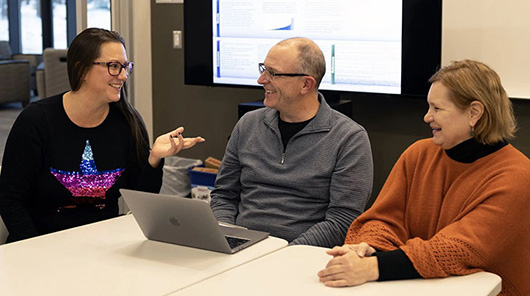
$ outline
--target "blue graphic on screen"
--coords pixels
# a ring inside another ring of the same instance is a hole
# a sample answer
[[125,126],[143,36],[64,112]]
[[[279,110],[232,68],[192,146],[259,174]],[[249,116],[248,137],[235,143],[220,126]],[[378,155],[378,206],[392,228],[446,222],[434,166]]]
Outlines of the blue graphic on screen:
[[216,75],[217,77],[221,77],[220,66],[220,41],[218,40],[216,45],[217,47],[217,52],[216,50],[217,58]]
[[283,27],[276,28],[272,28],[272,30],[277,31],[290,31],[294,29],[293,20],[294,19],[291,19],[289,24]]
[[216,4],[216,24],[217,28],[216,33],[217,31],[217,37],[220,37],[220,7],[219,0],[218,0]]
[[276,29],[277,30],[287,30],[285,31],[289,30],[292,30],[293,29],[292,26],[293,28],[292,24],[285,27]]

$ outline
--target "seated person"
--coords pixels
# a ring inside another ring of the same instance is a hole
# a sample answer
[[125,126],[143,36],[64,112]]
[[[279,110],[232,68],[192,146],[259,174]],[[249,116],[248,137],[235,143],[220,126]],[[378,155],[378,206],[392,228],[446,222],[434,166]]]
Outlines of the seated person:
[[125,83],[133,68],[133,63],[127,60],[124,40],[118,33],[102,29],[91,28],[80,33],[73,41],[68,50],[67,63],[71,91],[30,104],[20,114],[11,130],[7,140],[0,178],[0,214],[9,232],[8,243],[118,216],[119,188],[126,188],[154,192],[159,192],[162,182],[162,159],[205,140],[200,137],[182,138],[183,127],[178,128],[157,138],[151,150],[146,128],[139,114],[130,104],[125,95]]
[[351,224],[344,245],[327,252],[334,257],[318,275],[321,281],[330,286],[346,286],[359,285],[367,281],[418,278],[433,278],[487,271],[497,274],[502,278],[502,295],[530,295],[530,283],[527,270],[530,265],[530,256],[526,255],[530,247],[529,220],[530,198],[530,160],[506,141],[514,137],[516,126],[511,103],[497,74],[485,64],[475,61],[465,60],[452,63],[438,71],[430,80],[432,84],[427,99],[429,108],[424,120],[432,130],[433,138],[418,141],[408,148],[397,161],[373,206]]
[[364,128],[346,116],[330,108],[323,96],[318,91],[318,87],[325,73],[325,60],[322,52],[313,41],[303,38],[292,38],[280,42],[271,48],[264,62],[259,65],[260,76],[257,82],[264,86],[265,91],[264,108],[246,113],[235,126],[228,143],[212,195],[211,208],[219,221],[268,232],[274,236],[285,239],[291,243],[330,247],[343,242],[348,226],[364,209],[372,191],[373,171],[371,150],[367,133]]

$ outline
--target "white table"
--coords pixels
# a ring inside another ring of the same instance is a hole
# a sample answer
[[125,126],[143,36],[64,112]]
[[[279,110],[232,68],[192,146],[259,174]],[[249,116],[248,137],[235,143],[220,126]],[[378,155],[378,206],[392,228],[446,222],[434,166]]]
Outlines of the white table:
[[14,243],[0,246],[0,295],[54,295],[165,295],[191,285],[279,249],[287,245],[285,240],[271,237],[233,255],[225,254],[146,240],[131,214],[113,219]]
[[361,295],[365,296],[378,295],[423,295],[434,296],[443,295],[490,296],[497,295],[501,289],[501,281],[500,277],[491,273],[482,272],[465,276],[436,279],[421,279],[379,282],[371,282],[357,287],[337,288],[326,287],[318,281],[317,272],[325,267],[331,256],[327,255],[324,248],[305,246],[290,246],[228,271],[169,295],[176,296],[188,296],[205,295],[229,296],[292,295],[317,296],[326,295]]

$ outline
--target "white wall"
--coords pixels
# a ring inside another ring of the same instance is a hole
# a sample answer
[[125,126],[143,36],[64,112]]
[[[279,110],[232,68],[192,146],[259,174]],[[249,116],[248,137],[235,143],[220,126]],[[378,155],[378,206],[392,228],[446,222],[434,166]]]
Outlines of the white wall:
[[442,65],[447,65],[450,61],[468,58],[481,61],[492,67],[500,76],[509,96],[513,98],[530,98],[530,0],[443,0],[443,7]]
[[142,116],[147,128],[151,140],[158,135],[153,135],[153,131],[152,86],[151,31],[151,5],[150,1],[142,0],[132,0],[132,42],[131,47],[133,51],[132,59],[135,63],[133,76],[134,80],[133,88],[134,90],[134,105]]
[[145,123],[151,142],[153,138],[152,84],[151,38],[151,5],[150,1],[142,0],[134,0],[128,1],[116,0],[112,0],[112,29],[118,31],[126,41],[128,57],[129,60],[134,62],[134,67],[133,74],[128,78],[129,90],[129,99],[131,103],[140,113]]

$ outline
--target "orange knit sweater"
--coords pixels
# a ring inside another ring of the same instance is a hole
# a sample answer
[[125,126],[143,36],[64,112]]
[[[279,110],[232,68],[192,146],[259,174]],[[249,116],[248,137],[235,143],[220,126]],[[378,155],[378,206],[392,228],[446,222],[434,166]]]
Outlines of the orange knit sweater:
[[443,149],[433,144],[431,139],[418,141],[406,150],[394,166],[374,205],[352,223],[346,237],[346,243],[355,244],[363,241],[380,250],[387,251],[401,248],[409,258],[420,275],[425,278],[446,277],[452,275],[465,275],[483,270],[498,274],[502,279],[502,295],[530,295],[530,160],[510,144],[495,152],[470,163],[460,163],[449,158]]

